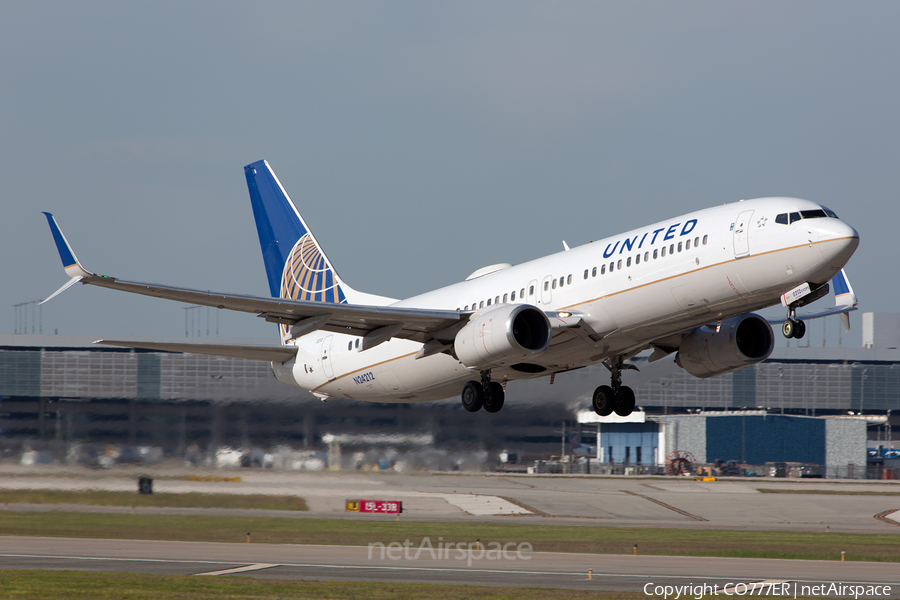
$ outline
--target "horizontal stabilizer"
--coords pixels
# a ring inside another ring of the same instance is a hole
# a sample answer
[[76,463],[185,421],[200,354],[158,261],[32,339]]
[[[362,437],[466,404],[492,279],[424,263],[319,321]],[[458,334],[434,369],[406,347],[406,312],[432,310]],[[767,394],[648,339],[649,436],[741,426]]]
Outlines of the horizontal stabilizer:
[[297,351],[296,347],[286,346],[268,346],[232,345],[201,343],[177,343],[155,342],[108,340],[101,339],[94,342],[96,344],[170,352],[200,354],[281,363],[285,362],[296,356]]

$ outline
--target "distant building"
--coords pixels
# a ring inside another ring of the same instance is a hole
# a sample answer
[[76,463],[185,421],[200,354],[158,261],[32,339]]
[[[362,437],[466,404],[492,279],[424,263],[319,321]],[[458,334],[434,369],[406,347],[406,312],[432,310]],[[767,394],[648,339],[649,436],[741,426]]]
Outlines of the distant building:
[[[93,345],[90,337],[14,335],[0,335],[0,441],[21,440],[91,441],[159,445],[176,452],[193,443],[206,448],[225,444],[263,446],[284,443],[303,448],[322,447],[323,434],[348,435],[385,430],[393,434],[430,434],[434,444],[514,452],[525,459],[559,454],[563,421],[578,435],[576,413],[589,407],[592,390],[609,381],[608,371],[600,365],[535,380],[509,382],[506,408],[497,415],[464,412],[457,398],[431,403],[402,405],[369,404],[335,398],[324,405],[305,391],[276,382],[268,363],[238,359],[133,350]],[[886,416],[896,424],[900,410],[900,349],[882,346],[878,336],[872,348],[777,347],[770,359],[753,367],[709,379],[696,379],[675,365],[672,357],[650,364],[644,353],[629,361],[641,370],[625,372],[625,383],[635,389],[638,406],[649,415],[676,415],[699,409],[706,411],[756,410],[794,416],[845,415],[850,412]],[[667,447],[642,442],[620,444],[629,451],[628,461],[648,462]],[[876,435],[892,440],[890,428],[882,427]],[[255,340],[231,340],[250,344]]]
[[900,313],[878,313],[868,312],[862,314],[862,346],[867,349],[876,348],[897,350],[900,346]]

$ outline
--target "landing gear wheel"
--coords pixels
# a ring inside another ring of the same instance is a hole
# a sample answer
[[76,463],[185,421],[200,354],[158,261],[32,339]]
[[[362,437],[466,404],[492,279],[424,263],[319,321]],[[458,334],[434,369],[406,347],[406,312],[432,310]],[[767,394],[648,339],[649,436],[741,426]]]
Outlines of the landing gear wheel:
[[632,389],[626,386],[620,387],[618,395],[616,396],[615,409],[615,413],[620,416],[625,417],[629,415],[633,412],[635,405],[635,395]]
[[476,412],[482,408],[484,401],[484,395],[481,383],[473,381],[469,381],[464,387],[461,395],[463,408],[469,412]]
[[801,339],[805,336],[806,330],[805,322],[797,320],[795,323],[793,334],[794,339]]
[[493,413],[500,411],[504,404],[505,394],[502,385],[496,382],[491,382],[489,385],[489,393],[484,396],[483,403],[483,407],[486,412]]
[[592,397],[592,407],[595,413],[601,416],[608,416],[613,412],[615,405],[615,396],[610,386],[603,385],[596,388]]
[[791,319],[787,319],[782,326],[782,332],[784,337],[789,339],[794,337],[795,330],[796,326],[796,322]]

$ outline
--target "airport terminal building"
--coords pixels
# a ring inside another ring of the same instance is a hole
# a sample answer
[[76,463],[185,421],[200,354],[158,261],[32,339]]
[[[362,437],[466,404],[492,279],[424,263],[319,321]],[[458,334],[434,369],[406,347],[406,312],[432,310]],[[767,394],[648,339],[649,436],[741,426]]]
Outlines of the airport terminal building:
[[[324,437],[387,433],[400,445],[421,443],[489,452],[508,450],[529,460],[561,454],[565,447],[564,429],[594,436],[597,428],[578,423],[577,413],[588,407],[592,389],[608,380],[608,371],[600,365],[547,378],[509,384],[506,407],[498,414],[466,413],[456,398],[424,404],[367,404],[338,398],[323,404],[305,391],[276,382],[267,362],[96,346],[88,337],[16,335],[0,335],[0,438],[5,446],[75,441],[158,446],[175,455],[191,447],[270,447],[279,444],[308,449],[325,449]],[[863,414],[869,417],[869,445],[892,446],[900,408],[900,332],[872,325],[890,321],[891,315],[864,316],[864,348],[781,347],[777,347],[767,362],[708,380],[693,378],[668,359],[649,364],[644,354],[631,360],[641,371],[627,371],[626,381],[636,392],[638,406],[646,415],[676,416],[698,411],[758,411],[772,415],[814,417]],[[649,455],[627,457],[640,463],[651,461]],[[255,340],[215,340],[248,344]]]

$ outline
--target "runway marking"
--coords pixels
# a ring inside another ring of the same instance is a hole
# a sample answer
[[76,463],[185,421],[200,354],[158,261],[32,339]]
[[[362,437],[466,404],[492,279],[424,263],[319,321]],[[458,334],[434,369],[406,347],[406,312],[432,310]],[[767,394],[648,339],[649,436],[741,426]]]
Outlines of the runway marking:
[[874,515],[874,518],[889,524],[894,525],[900,526],[900,522],[898,522],[894,517],[888,516],[896,513],[900,513],[900,510],[896,509],[890,509]]
[[261,563],[259,564],[255,564],[229,569],[200,573],[196,573],[195,576],[216,576],[260,570],[280,566],[279,564],[271,564]]
[[624,493],[643,498],[678,513],[698,521],[707,521],[709,520],[692,514],[655,499],[638,493],[627,490],[620,490]]

